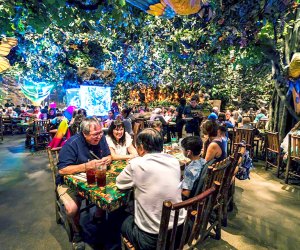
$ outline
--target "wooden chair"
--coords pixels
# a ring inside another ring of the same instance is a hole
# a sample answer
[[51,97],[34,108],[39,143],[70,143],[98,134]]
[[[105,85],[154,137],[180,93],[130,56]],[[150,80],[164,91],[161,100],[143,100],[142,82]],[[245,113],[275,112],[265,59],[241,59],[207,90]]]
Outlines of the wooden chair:
[[57,167],[59,151],[60,151],[61,147],[57,147],[59,148],[47,148],[49,163],[52,174],[53,183],[55,199],[55,207],[56,223],[64,225],[65,229],[66,229],[69,241],[72,241],[74,233],[73,230],[71,223],[67,220],[64,210],[63,205],[60,201],[58,196],[56,183]]
[[17,126],[13,123],[13,119],[11,117],[7,116],[3,116],[2,118],[3,128],[3,133],[11,133],[9,134],[13,135],[15,131],[15,126]]
[[[277,168],[277,177],[279,177],[280,173],[281,165],[282,161],[280,145],[279,138],[279,133],[277,132],[274,133],[269,131],[266,131],[266,142],[265,146],[266,154],[266,162],[265,169],[267,170],[269,166],[271,166]],[[276,157],[276,162],[270,160],[269,154],[274,154]]]
[[293,176],[300,177],[300,173],[295,171],[291,171],[291,161],[296,161],[299,165],[300,159],[300,137],[299,135],[295,135],[289,134],[288,141],[288,158],[286,170],[285,179],[285,183],[288,183],[289,177],[289,176]]
[[246,145],[243,143],[239,143],[236,148],[232,156],[231,155],[233,172],[228,173],[229,176],[224,180],[226,188],[223,188],[227,190],[225,190],[223,196],[222,217],[222,226],[227,226],[228,211],[232,211],[233,209],[234,202],[235,184],[235,176],[238,170],[240,165],[242,162],[243,155],[245,154],[246,150]]
[[234,130],[233,141],[233,148],[235,148],[237,144],[238,144],[243,141],[244,141],[246,145],[248,150],[249,150],[250,155],[253,159],[254,152],[253,154],[254,138],[254,129],[250,129],[236,128],[235,132]]
[[196,196],[201,193],[204,189],[204,183],[206,179],[208,168],[210,166],[215,162],[215,159],[214,159],[210,161],[205,163],[205,165],[204,165],[201,173],[198,178],[194,182],[192,190],[191,190],[189,198]]
[[256,127],[257,129],[261,129],[264,130],[265,129],[267,124],[269,120],[268,118],[263,118],[261,119],[257,122]]
[[218,240],[221,239],[221,234],[222,216],[224,200],[224,195],[229,192],[229,189],[235,168],[232,164],[232,157],[228,157],[222,161],[212,165],[208,167],[207,176],[204,186],[204,190],[212,186],[215,181],[217,181],[221,184],[217,200],[214,205],[214,218],[210,222],[210,226],[208,232],[214,231],[214,238]]
[[[193,244],[197,244],[203,237],[206,233],[209,218],[213,208],[213,204],[215,203],[220,186],[221,183],[215,182],[213,186],[207,190],[200,194],[194,197],[182,202],[174,204],[170,201],[164,201],[163,206],[161,218],[160,228],[158,236],[157,245],[156,250],[174,249],[182,249],[186,243],[191,247]],[[183,227],[181,234],[177,233],[178,227],[178,221],[179,213],[181,209],[185,209],[187,212]],[[122,237],[123,248],[124,247],[131,250],[135,249],[133,245],[124,237]],[[175,213],[172,229],[168,229],[170,218],[171,212]],[[176,238],[178,239],[180,238],[179,247],[175,246]],[[195,206],[197,209],[193,210]],[[189,230],[192,231],[188,234]]]
[[39,121],[34,121],[33,128],[32,126],[32,131],[28,132],[27,135],[28,138],[32,138],[34,139],[34,143],[33,145],[35,149],[39,149],[38,148],[47,146],[50,141],[50,135],[49,131],[50,125],[50,120],[37,120]]

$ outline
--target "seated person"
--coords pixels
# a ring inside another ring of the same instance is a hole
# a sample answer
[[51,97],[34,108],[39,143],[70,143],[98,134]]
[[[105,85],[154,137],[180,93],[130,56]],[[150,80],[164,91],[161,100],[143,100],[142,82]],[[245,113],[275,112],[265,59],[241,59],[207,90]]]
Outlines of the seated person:
[[151,121],[157,120],[161,121],[162,125],[167,125],[168,122],[165,120],[163,115],[162,114],[162,109],[158,108],[156,108],[151,115],[150,120]]
[[[61,201],[64,205],[66,213],[67,219],[71,222],[74,233],[73,242],[73,249],[84,249],[84,243],[82,239],[79,222],[80,220],[80,215],[79,211],[81,204],[81,198],[77,193],[66,185],[64,183],[63,175],[80,173],[81,172],[86,172],[86,170],[95,168],[95,164],[105,164],[107,165],[111,163],[111,158],[110,151],[103,133],[102,128],[98,120],[94,118],[87,118],[82,121],[80,128],[81,132],[71,137],[62,148],[59,154],[59,161],[57,165],[58,170],[58,174],[56,178],[57,192]],[[92,151],[101,160],[93,160],[90,151]]]
[[204,145],[204,154],[203,156],[207,162],[212,160],[215,159],[217,163],[218,162],[223,160],[227,157],[226,150],[222,142],[222,138],[218,136],[218,132],[219,126],[216,122],[208,120],[202,124],[202,130],[203,134],[208,136],[208,138]]
[[50,130],[57,129],[62,120],[65,118],[61,112],[57,112],[56,115],[56,117],[50,121]]
[[235,121],[232,116],[231,112],[228,110],[227,110],[225,114],[225,121],[230,122],[233,126],[237,125],[235,123]]
[[[163,153],[163,140],[159,132],[151,128],[147,128],[138,134],[137,139],[137,151],[140,157],[133,158],[116,179],[116,184],[119,189],[127,189],[134,188],[135,206],[135,214],[130,216],[124,221],[121,229],[122,233],[133,245],[137,249],[156,249],[157,240],[159,231],[162,212],[162,205],[164,200],[169,200],[174,203],[181,202],[180,176],[181,176],[179,161],[173,156]],[[178,221],[179,225],[183,224],[186,211],[180,210]],[[169,225],[172,225],[174,218],[174,214],[171,214]]]
[[262,107],[262,108],[259,109],[255,118],[254,121],[256,124],[260,119],[264,119],[267,118],[267,111],[266,109]]
[[238,111],[234,111],[233,113],[232,111],[232,117],[236,125],[237,127],[238,125],[238,124],[242,122],[242,118],[243,118]]
[[227,127],[226,128],[226,129],[230,128],[234,128],[234,126],[231,122],[230,120],[226,120],[226,116],[224,112],[220,112],[218,117],[218,121],[219,125]]
[[132,119],[130,117],[131,109],[127,108],[126,109],[122,109],[121,113],[121,117],[125,127],[125,130],[128,134],[133,135],[132,124]]
[[48,119],[54,119],[56,116],[56,109],[54,108],[50,108],[48,113],[47,116]]
[[163,130],[162,125],[162,124],[159,120],[155,120],[154,122],[153,120],[152,127],[153,128],[162,134],[162,128]]
[[252,126],[250,117],[244,117],[242,120],[242,124],[241,128],[248,129],[253,129],[253,126]]
[[108,128],[113,120],[115,120],[114,110],[110,110],[108,113],[108,117],[107,118],[104,122],[104,126]]
[[107,142],[111,152],[112,159],[115,160],[128,160],[133,158],[137,156],[137,152],[132,143],[132,139],[130,135],[126,132],[125,131],[124,123],[121,121],[113,121],[108,129],[108,135],[106,136]]
[[17,118],[18,116],[17,112],[14,111],[12,107],[8,107],[6,112],[5,115],[6,116],[13,118]]
[[40,118],[41,112],[40,111],[40,107],[36,106],[34,106],[33,112],[29,115],[33,118],[41,119]]
[[298,122],[288,133],[283,140],[283,141],[280,146],[283,150],[284,156],[284,160],[288,159],[287,158],[288,146],[288,140],[289,134],[298,135],[300,135],[300,122]]
[[226,126],[222,125],[220,125],[218,131],[218,138],[219,136],[222,140],[222,146],[225,150],[227,156],[228,154],[228,152],[227,148],[228,144],[228,134]]
[[87,115],[85,109],[77,109],[73,111],[72,118],[69,124],[69,128],[71,136],[72,135],[74,135],[80,131],[80,125],[83,120],[84,119],[85,119]]
[[183,155],[191,160],[190,164],[186,167],[184,171],[184,175],[182,183],[182,193],[183,199],[189,198],[190,194],[191,189],[192,190],[195,180],[200,176],[204,166],[206,162],[203,158],[199,157],[202,149],[202,141],[200,137],[196,136],[191,136],[184,138],[181,142],[181,146],[183,149]]

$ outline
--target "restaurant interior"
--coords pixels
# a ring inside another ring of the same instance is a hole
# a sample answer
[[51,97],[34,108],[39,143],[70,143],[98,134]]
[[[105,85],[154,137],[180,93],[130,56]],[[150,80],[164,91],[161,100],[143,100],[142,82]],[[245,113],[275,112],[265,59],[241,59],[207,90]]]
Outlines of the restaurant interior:
[[98,249],[102,250],[195,249],[276,249],[299,250],[300,240],[296,233],[300,228],[300,0],[178,0],[28,0],[28,1],[0,1],[0,199],[1,249]]

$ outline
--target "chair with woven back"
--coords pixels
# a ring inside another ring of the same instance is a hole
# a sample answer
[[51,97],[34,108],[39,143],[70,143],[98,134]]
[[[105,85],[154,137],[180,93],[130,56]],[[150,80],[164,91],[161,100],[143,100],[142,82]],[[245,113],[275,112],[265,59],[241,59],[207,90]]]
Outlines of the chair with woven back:
[[[269,166],[271,166],[277,168],[277,177],[279,177],[280,173],[281,168],[282,158],[280,144],[279,138],[279,134],[278,132],[274,132],[266,131],[266,142],[265,146],[266,154],[266,160],[265,169],[267,170]],[[275,162],[270,159],[270,155],[275,155],[276,159],[276,161]]]
[[290,176],[300,177],[300,172],[292,169],[292,167],[291,169],[292,161],[296,162],[299,166],[300,162],[300,136],[298,135],[289,134],[288,141],[288,159],[286,168],[285,179],[285,183],[289,184],[288,183]]
[[[207,226],[212,209],[217,197],[220,186],[220,183],[216,182],[209,189],[196,196],[179,203],[174,204],[170,201],[164,201],[163,204],[160,227],[158,237],[156,249],[158,250],[175,249],[183,249],[186,243],[190,247],[191,247],[199,243],[202,234],[206,233]],[[179,213],[181,209],[185,209],[187,211],[182,230],[177,229],[179,228],[178,221]],[[122,237],[123,248],[134,250],[134,246],[124,237]],[[169,225],[171,213],[175,213],[174,220],[171,227]]]

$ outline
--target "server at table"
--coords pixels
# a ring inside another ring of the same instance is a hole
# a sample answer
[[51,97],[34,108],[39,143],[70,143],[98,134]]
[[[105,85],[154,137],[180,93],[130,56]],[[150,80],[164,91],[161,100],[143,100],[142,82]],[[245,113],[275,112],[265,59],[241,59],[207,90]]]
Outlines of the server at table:
[[[59,155],[58,170],[59,174],[56,180],[58,194],[65,207],[66,213],[70,222],[72,222],[72,226],[74,231],[73,246],[74,249],[84,249],[84,242],[82,241],[79,223],[79,211],[81,203],[81,199],[76,192],[70,189],[63,181],[63,175],[84,172],[88,169],[95,168],[95,164],[110,164],[111,160],[110,151],[106,139],[103,135],[102,127],[96,118],[87,118],[82,121],[80,128],[81,132],[71,137],[62,148]],[[96,160],[92,155],[96,155],[100,160]]]
[[[156,249],[156,246],[160,223],[163,200],[169,200],[175,203],[182,201],[181,197],[180,180],[181,173],[179,163],[177,159],[170,155],[162,153],[163,149],[163,140],[159,132],[151,128],[146,128],[137,136],[137,151],[140,157],[137,157],[129,161],[128,165],[124,169],[117,178],[116,184],[119,189],[127,189],[134,188],[135,206],[135,214],[128,217],[124,222],[122,226],[122,234],[134,245],[135,249]],[[178,220],[180,225],[184,222],[185,211],[181,209]],[[174,221],[173,215],[171,215],[170,223]]]
[[185,118],[192,118],[191,120],[187,121],[186,126],[186,132],[192,135],[199,136],[200,136],[200,124],[202,120],[202,115],[201,106],[197,104],[198,100],[197,96],[193,96],[191,99],[190,103],[191,104],[186,106],[183,114]]

